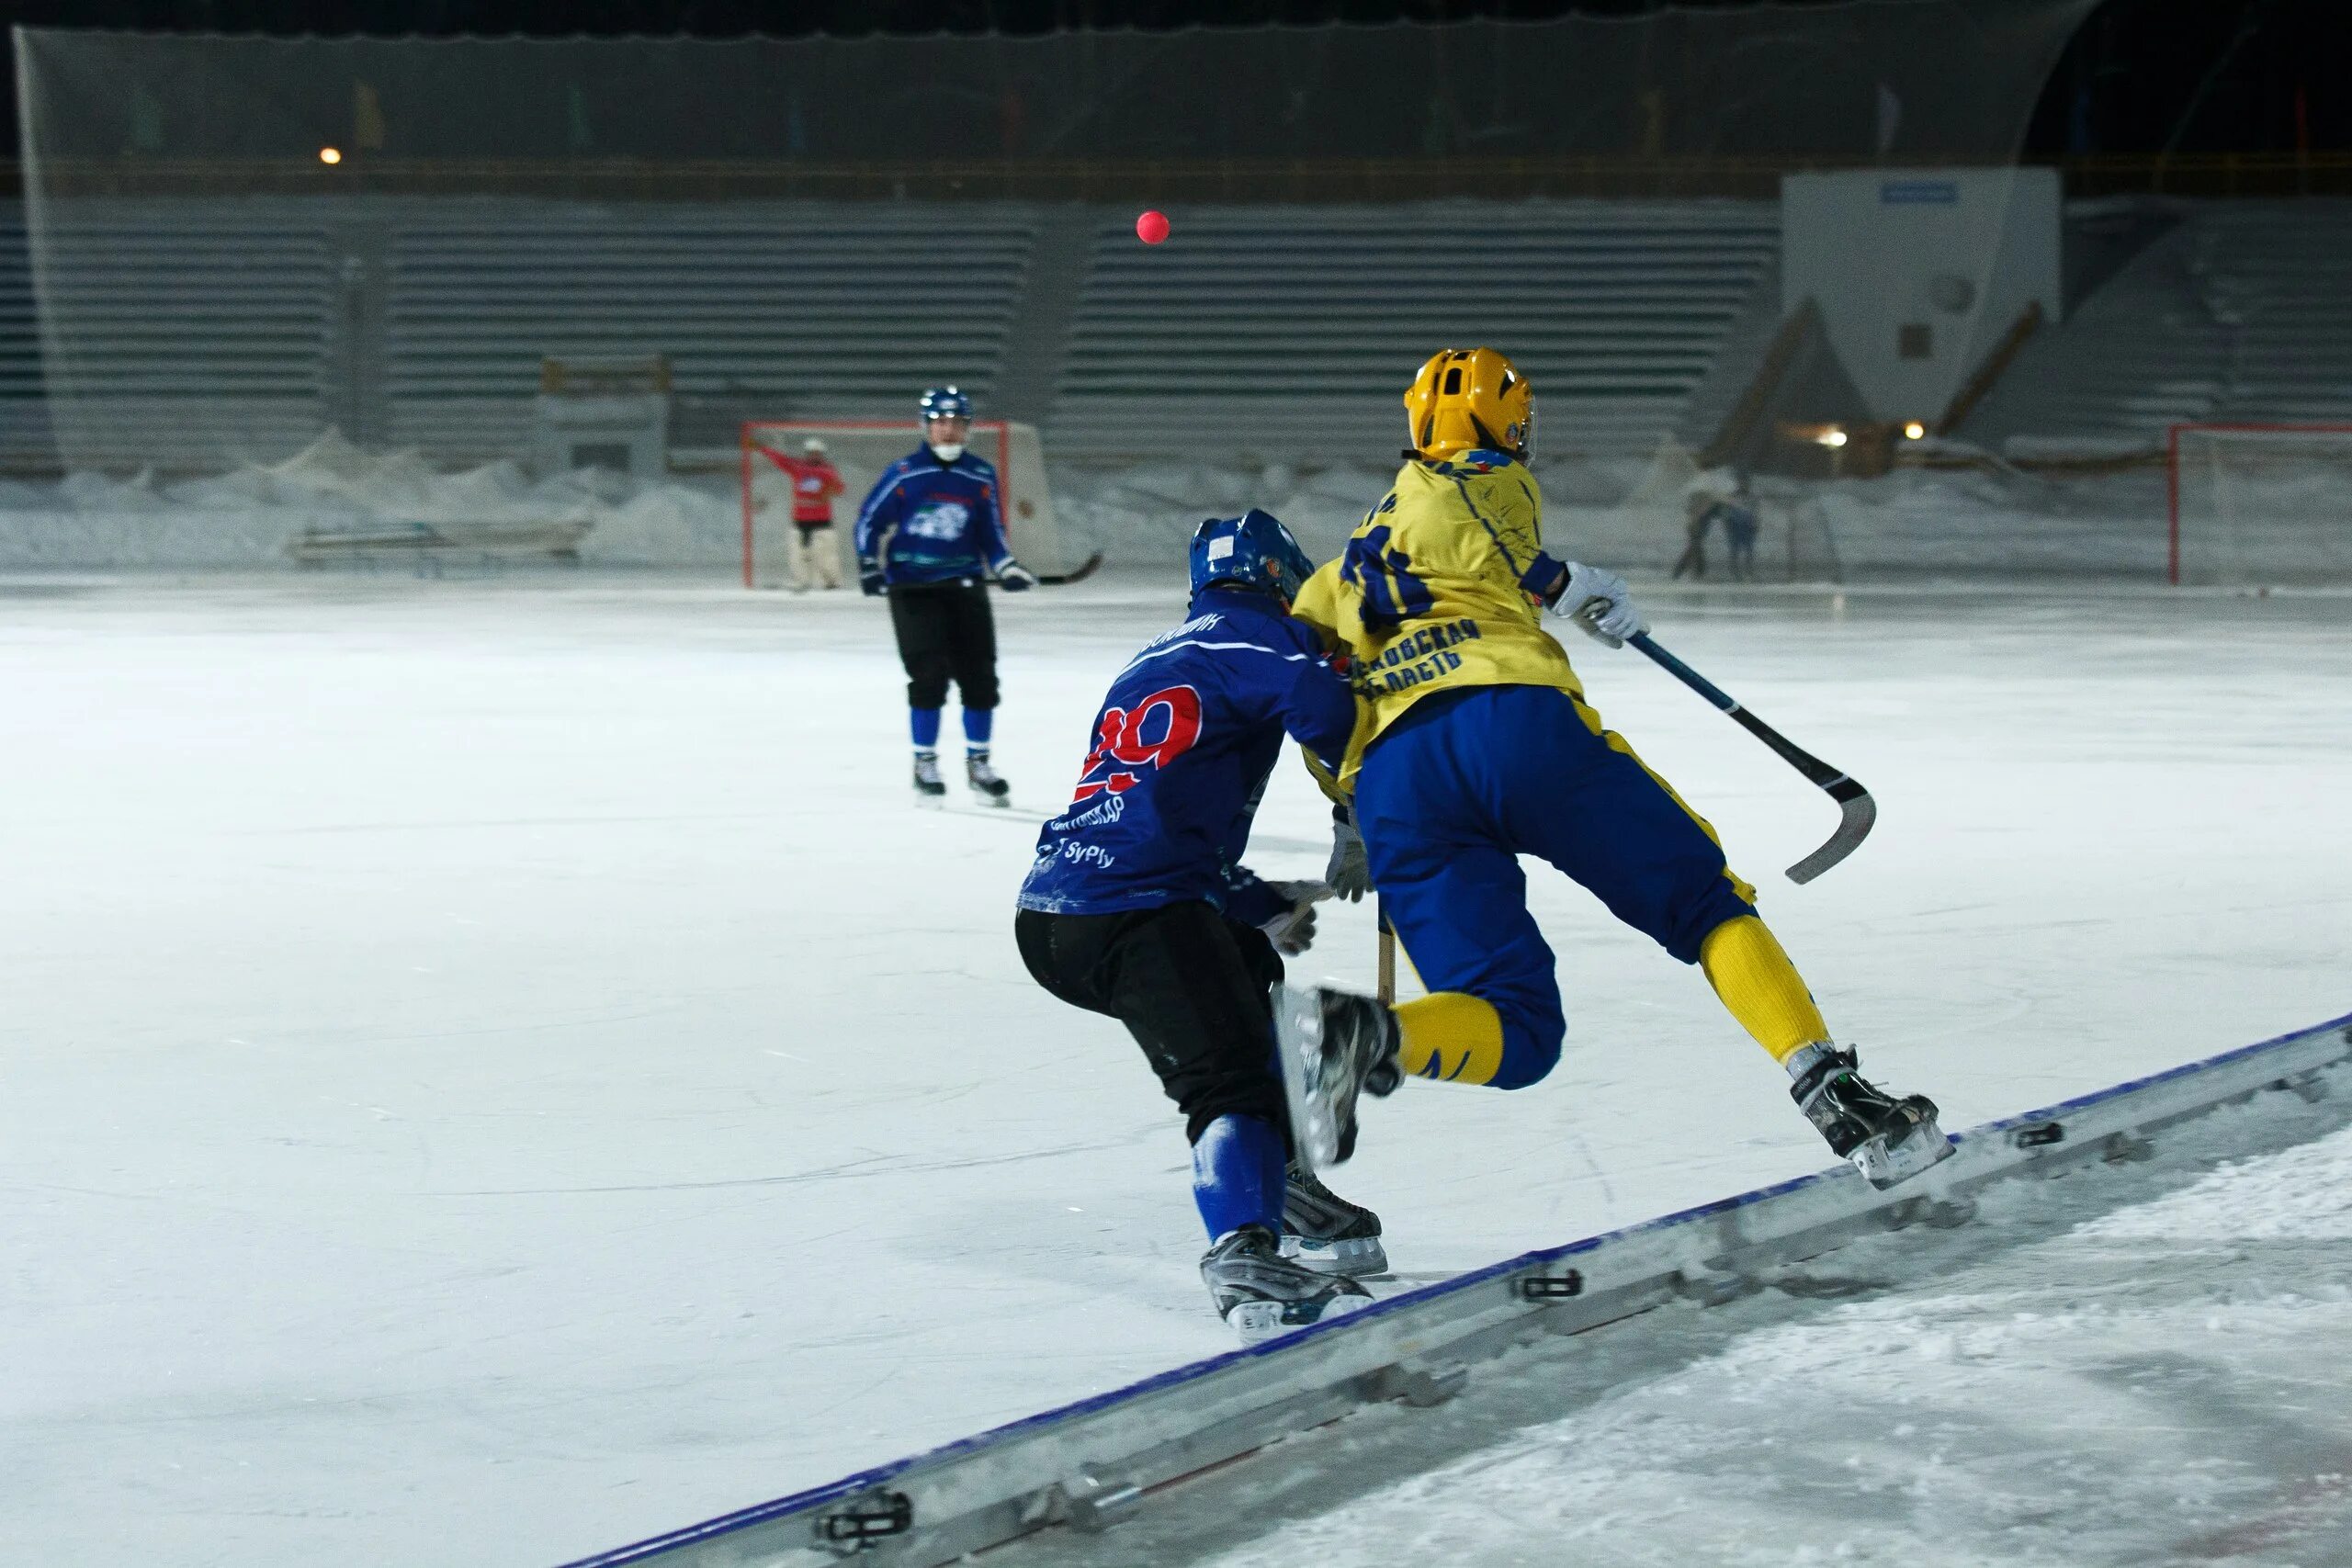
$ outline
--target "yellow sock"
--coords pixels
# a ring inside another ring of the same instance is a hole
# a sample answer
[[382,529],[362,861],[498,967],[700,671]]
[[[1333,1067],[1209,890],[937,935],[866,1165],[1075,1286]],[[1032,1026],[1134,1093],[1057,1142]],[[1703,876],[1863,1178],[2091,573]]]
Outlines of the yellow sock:
[[1707,935],[1701,947],[1701,966],[1731,1015],[1780,1063],[1802,1046],[1828,1039],[1828,1029],[1809,990],[1777,939],[1759,919],[1750,916],[1727,920]]
[[1478,1085],[1490,1082],[1502,1065],[1503,1033],[1498,1013],[1489,1002],[1467,993],[1437,992],[1396,1005],[1401,1033],[1400,1064],[1407,1074]]

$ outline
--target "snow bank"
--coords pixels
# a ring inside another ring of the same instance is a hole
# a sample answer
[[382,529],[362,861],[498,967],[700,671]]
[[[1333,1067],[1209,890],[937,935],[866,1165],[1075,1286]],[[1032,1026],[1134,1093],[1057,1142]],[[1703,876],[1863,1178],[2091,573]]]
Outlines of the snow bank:
[[[386,525],[589,521],[581,560],[600,567],[728,572],[739,558],[741,517],[737,483],[729,476],[643,482],[595,469],[535,479],[511,461],[439,474],[412,453],[368,454],[332,433],[288,462],[180,482],[82,473],[48,486],[0,481],[0,569],[255,569],[288,564],[288,545],[306,530],[353,531]],[[1765,581],[1867,581],[1910,577],[2071,577],[2161,581],[2168,555],[2164,476],[2148,469],[2052,478],[1994,469],[1901,469],[1879,479],[1811,482],[1759,478],[1755,486],[1764,514],[1758,565]],[[1177,563],[1200,519],[1261,505],[1282,517],[1317,558],[1334,554],[1393,477],[1388,465],[1236,467],[1200,463],[1148,463],[1114,468],[1054,464],[1051,478],[1067,550],[1073,559],[1094,548],[1119,563]],[[1653,457],[1537,464],[1547,500],[1549,547],[1638,573],[1668,571],[1685,545],[1685,496],[1704,479],[1682,450],[1668,446]],[[2319,508],[2236,508],[2211,580],[2227,581],[2233,562],[2250,562],[2243,581],[2326,581],[2346,570],[2346,546],[2312,535]],[[1724,544],[1718,536],[1709,553],[1720,576]]]
[[[1765,580],[1813,581],[1838,572],[1848,581],[1915,575],[2074,576],[2159,580],[2166,563],[2164,477],[2152,469],[2051,479],[2020,473],[1954,469],[1900,469],[1879,479],[1811,482],[1759,478],[1755,484],[1765,518],[1758,558]],[[1113,560],[1177,561],[1197,520],[1261,505],[1283,518],[1317,557],[1331,555],[1391,480],[1391,468],[1338,467],[1311,471],[1273,466],[1261,472],[1172,463],[1112,470],[1057,469],[1056,506],[1074,549],[1100,548]],[[1547,504],[1547,541],[1556,553],[1583,555],[1623,570],[1658,573],[1669,570],[1686,543],[1684,496],[1703,478],[1686,455],[1669,447],[1653,458],[1535,465]],[[1719,536],[1709,551],[1719,573],[1724,547]]]
[[74,473],[52,485],[0,482],[0,569],[80,568],[164,569],[248,569],[287,565],[290,543],[307,531],[356,532],[391,524],[515,524],[587,521],[592,525],[580,551],[582,562],[607,567],[727,569],[740,557],[741,506],[732,479],[640,481],[597,469],[534,479],[514,462],[501,461],[454,473],[437,472],[413,452],[369,453],[331,430],[305,451],[279,465],[252,465],[225,475],[164,483],[144,471],[127,479],[94,473]]
[[1337,553],[1364,513],[1386,491],[1393,469],[1344,466],[1308,469],[1282,464],[1249,469],[1164,462],[1108,469],[1057,465],[1051,474],[1055,505],[1067,553],[1079,557],[1098,547],[1111,559],[1172,563],[1183,559],[1193,529],[1205,517],[1235,515],[1253,505],[1273,513],[1286,523],[1310,553],[1319,558]]

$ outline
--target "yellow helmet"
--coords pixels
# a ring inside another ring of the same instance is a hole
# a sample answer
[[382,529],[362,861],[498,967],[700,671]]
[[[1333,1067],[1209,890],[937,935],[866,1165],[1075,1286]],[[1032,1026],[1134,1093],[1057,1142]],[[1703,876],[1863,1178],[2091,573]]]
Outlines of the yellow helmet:
[[1524,459],[1532,446],[1532,402],[1529,384],[1504,355],[1488,347],[1468,350],[1443,350],[1431,356],[1421,367],[1404,397],[1413,447],[1408,455],[1435,461],[1475,449],[1498,449]]

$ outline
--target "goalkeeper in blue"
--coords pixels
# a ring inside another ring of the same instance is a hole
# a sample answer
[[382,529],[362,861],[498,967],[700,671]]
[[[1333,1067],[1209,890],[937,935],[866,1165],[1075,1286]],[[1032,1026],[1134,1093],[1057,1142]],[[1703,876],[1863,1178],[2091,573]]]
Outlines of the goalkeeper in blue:
[[[1730,870],[1714,830],[1593,711],[1562,647],[1541,625],[1548,612],[1611,646],[1646,629],[1622,577],[1545,552],[1540,489],[1527,468],[1534,418],[1531,389],[1507,356],[1484,347],[1432,355],[1405,396],[1412,445],[1390,491],[1364,517],[1342,556],[1317,571],[1296,598],[1296,614],[1347,659],[1365,712],[1334,784],[1353,800],[1353,834],[1343,826],[1331,879],[1359,897],[1365,875],[1428,994],[1389,1009],[1330,989],[1287,994],[1277,1007],[1289,1062],[1329,1044],[1335,1032],[1384,1031],[1404,1074],[1514,1090],[1543,1079],[1558,1061],[1566,1025],[1552,953],[1528,908],[1521,855],[1548,862],[1683,964],[1697,965],[1734,1019],[1789,1073],[1795,1104],[1836,1153],[1881,1187],[1912,1177],[1950,1152],[1928,1099],[1889,1096],[1860,1075],[1855,1051],[1835,1042],[1808,987],[1755,908],[1756,890]],[[1324,1158],[1327,1130],[1348,1122],[1353,1102],[1340,1076],[1333,1112],[1306,1114],[1309,1154]],[[1360,832],[1363,861],[1352,880],[1341,869]]]
[[[1266,883],[1239,863],[1260,798],[1287,736],[1336,769],[1357,722],[1355,696],[1308,628],[1288,613],[1312,566],[1279,520],[1257,511],[1201,524],[1190,546],[1192,598],[1186,621],[1147,644],[1116,677],[1095,716],[1071,806],[1044,826],[1017,906],[1015,938],[1030,975],[1055,997],[1124,1023],[1187,1122],[1196,1203],[1211,1245],[1200,1266],[1217,1312],[1247,1342],[1267,1337],[1364,1304],[1369,1295],[1352,1277],[1385,1269],[1377,1216],[1332,1194],[1293,1159],[1288,1104],[1276,1064],[1270,989],[1283,978],[1282,956],[1309,945],[1322,883]],[[1393,1064],[1348,1061],[1344,1076],[1378,1094],[1401,1082]]]

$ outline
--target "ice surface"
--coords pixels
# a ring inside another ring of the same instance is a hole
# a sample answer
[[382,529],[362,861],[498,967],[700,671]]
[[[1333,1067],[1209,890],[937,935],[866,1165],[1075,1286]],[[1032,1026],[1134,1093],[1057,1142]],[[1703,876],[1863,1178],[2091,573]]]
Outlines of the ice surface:
[[[0,1487],[13,1556],[64,1563],[553,1562],[771,1496],[1227,1347],[1201,1292],[1181,1128],[1116,1026],[1037,992],[1012,951],[1009,906],[1033,833],[1022,820],[908,804],[899,673],[879,604],[596,581],[492,585],[326,578],[199,581],[20,580],[0,585],[8,987],[0,1001]],[[2345,1011],[2352,635],[2341,599],[1704,592],[1656,599],[1659,639],[1879,795],[1882,823],[1859,854],[1806,889],[1776,880],[1836,819],[1821,796],[1659,671],[1578,644],[1595,703],[1718,825],[1838,1027],[1891,1085],[1936,1092],[1956,1128]],[[1572,1038],[1554,1077],[1517,1096],[1419,1084],[1373,1108],[1363,1150],[1333,1184],[1383,1212],[1401,1271],[1449,1271],[1823,1166],[1773,1067],[1727,1024],[1704,985],[1540,868],[1532,897],[1560,954]],[[1024,807],[1059,803],[1102,688],[1133,646],[1178,616],[1180,583],[1114,573],[999,603],[1007,694],[996,754]],[[1253,862],[1277,876],[1318,872],[1327,813],[1289,769],[1270,792]],[[1348,908],[1295,974],[1371,982],[1371,916]],[[1951,1360],[1904,1351],[1897,1320],[1871,1328],[1872,1357],[1966,1375],[1967,1316],[1952,1308]],[[1836,1450],[1809,1486],[1843,1499],[1909,1483]],[[2334,1358],[2332,1319],[2245,1313],[2250,1340],[2286,1325]],[[1674,1412],[1713,1402],[1702,1382],[1624,1431],[1671,1447]],[[1767,1518],[1767,1476],[1731,1468],[1729,1517]],[[2062,1412],[2025,1408],[2019,1441],[2065,1450]],[[1628,1483],[1625,1518],[1665,1501],[1664,1475]],[[2144,1333],[2205,1334],[2193,1314]],[[1996,1317],[1993,1344],[2034,1337]]]

